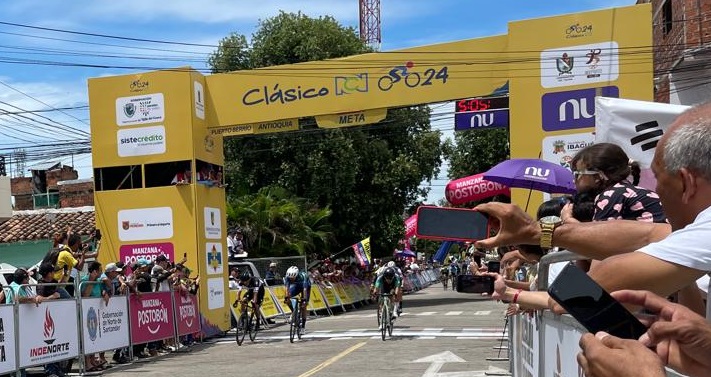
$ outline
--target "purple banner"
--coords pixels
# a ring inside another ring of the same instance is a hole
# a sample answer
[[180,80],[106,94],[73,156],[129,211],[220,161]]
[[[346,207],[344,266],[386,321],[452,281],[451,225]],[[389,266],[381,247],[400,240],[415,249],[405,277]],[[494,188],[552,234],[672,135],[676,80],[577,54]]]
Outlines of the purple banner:
[[129,309],[131,328],[131,342],[135,344],[145,343],[170,338],[174,336],[174,322],[173,309],[171,299],[171,292],[154,292],[152,293],[142,293],[140,297],[134,294],[131,295],[129,303]]
[[197,297],[191,294],[178,292],[174,292],[174,297],[178,314],[177,318],[178,330],[178,335],[180,336],[200,332],[200,326],[198,306]]
[[619,89],[615,86],[606,86],[604,87],[548,93],[544,94],[542,98],[542,126],[544,131],[553,131],[595,127],[595,97],[599,96],[619,98]]
[[498,109],[496,110],[480,111],[460,113],[455,113],[455,131],[460,131],[476,129],[486,129],[505,128],[509,126],[509,109]]

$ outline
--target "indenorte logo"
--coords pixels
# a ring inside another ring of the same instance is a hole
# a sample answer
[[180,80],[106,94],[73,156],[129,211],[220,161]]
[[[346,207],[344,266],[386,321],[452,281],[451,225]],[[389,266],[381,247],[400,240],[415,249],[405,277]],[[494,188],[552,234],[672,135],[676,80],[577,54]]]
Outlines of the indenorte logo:
[[55,325],[52,317],[50,311],[49,307],[47,307],[45,313],[44,326],[43,327],[44,342],[49,345],[54,343],[55,338],[53,338],[55,330]]

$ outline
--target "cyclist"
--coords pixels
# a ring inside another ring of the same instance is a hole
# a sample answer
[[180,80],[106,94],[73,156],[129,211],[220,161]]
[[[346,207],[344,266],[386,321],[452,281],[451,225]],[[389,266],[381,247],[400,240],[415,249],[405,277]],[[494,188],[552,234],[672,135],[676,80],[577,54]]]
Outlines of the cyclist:
[[[387,267],[381,276],[376,279],[372,293],[373,295],[377,294],[386,293],[391,293],[393,298],[397,297],[401,292],[402,279],[397,274],[394,268],[390,267]],[[382,308],[382,298],[379,302],[379,310],[383,309]],[[385,320],[384,318],[381,322],[381,329],[384,324]]]
[[452,289],[454,290],[456,286],[456,280],[460,270],[459,266],[455,257],[451,255],[450,259],[449,272],[450,277],[452,280]]
[[[404,276],[400,268],[396,265],[395,261],[391,261],[387,263],[387,268],[392,268],[397,276],[401,282],[401,286]],[[402,312],[402,290],[401,288],[395,296],[394,295],[394,300],[397,305],[397,315],[400,316]]]
[[[246,304],[250,300],[253,302],[258,318],[261,319],[261,315],[260,308],[264,298],[265,290],[265,285],[263,280],[251,276],[249,272],[244,271],[239,277],[240,286],[246,291],[241,300]],[[256,329],[259,330],[261,320],[257,320]],[[248,308],[245,304],[243,307],[243,313]]]
[[449,270],[447,266],[445,265],[443,265],[440,270],[441,278],[442,283],[445,290],[447,289],[447,287],[449,276]]
[[305,326],[307,315],[306,306],[309,300],[311,284],[309,277],[306,272],[300,271],[297,266],[291,266],[286,272],[284,279],[284,284],[286,288],[286,292],[285,303],[291,305],[291,298],[301,294],[302,301],[300,305],[300,308],[302,316],[302,323],[300,331],[300,334],[303,335],[305,331]]

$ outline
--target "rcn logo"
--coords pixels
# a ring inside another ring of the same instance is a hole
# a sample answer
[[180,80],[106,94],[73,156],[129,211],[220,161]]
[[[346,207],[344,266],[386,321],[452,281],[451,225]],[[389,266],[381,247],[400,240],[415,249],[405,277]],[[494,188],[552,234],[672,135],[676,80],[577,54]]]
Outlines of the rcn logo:
[[355,74],[351,76],[339,76],[335,77],[335,95],[344,95],[351,94],[359,92],[364,93],[368,92],[368,73],[362,73],[360,74]]
[[543,169],[539,167],[526,167],[524,174],[526,176],[545,178],[549,176],[550,174],[550,169]]
[[599,96],[619,98],[619,89],[615,86],[606,86],[604,87],[549,93],[544,94],[542,98],[542,126],[545,131],[552,131],[594,127],[595,125],[595,97]]

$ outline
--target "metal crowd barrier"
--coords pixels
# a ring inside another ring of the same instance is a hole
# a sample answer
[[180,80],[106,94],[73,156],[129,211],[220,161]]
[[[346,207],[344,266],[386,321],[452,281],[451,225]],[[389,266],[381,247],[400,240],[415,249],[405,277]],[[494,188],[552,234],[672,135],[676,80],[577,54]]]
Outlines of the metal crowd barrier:
[[[167,292],[158,292],[124,295],[112,295],[107,302],[101,297],[75,297],[64,299],[51,299],[38,304],[32,303],[20,303],[13,294],[13,304],[0,304],[0,374],[13,373],[19,376],[23,369],[79,358],[81,375],[85,374],[84,356],[116,349],[128,348],[131,359],[133,345],[173,338],[177,347],[181,336],[201,332],[198,296],[171,290]],[[73,283],[23,284],[20,289],[32,289],[38,286],[67,286]],[[79,296],[87,284],[98,284],[102,282],[81,282],[75,294]],[[4,287],[5,292],[10,292],[10,287]]]
[[[538,310],[531,314],[518,314],[509,319],[509,323],[510,371],[513,377],[575,376],[584,376],[583,372],[577,363],[576,356],[580,351],[579,344],[580,337],[588,331],[570,315],[557,315],[547,310]],[[587,258],[568,251],[561,251],[545,255],[538,263],[538,291],[547,291],[551,263],[568,262]],[[684,376],[667,368],[667,377],[677,377]]]

